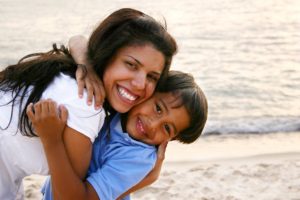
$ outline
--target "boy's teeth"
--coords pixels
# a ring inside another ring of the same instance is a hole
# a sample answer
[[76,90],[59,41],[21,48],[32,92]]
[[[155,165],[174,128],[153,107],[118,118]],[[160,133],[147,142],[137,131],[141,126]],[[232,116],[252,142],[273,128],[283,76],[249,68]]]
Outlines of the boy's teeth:
[[140,128],[143,134],[144,132],[145,134],[145,131],[141,120],[139,118],[138,123]]
[[125,91],[124,89],[119,87],[118,89],[120,94],[127,99],[131,101],[137,100],[135,99],[138,98],[134,96]]

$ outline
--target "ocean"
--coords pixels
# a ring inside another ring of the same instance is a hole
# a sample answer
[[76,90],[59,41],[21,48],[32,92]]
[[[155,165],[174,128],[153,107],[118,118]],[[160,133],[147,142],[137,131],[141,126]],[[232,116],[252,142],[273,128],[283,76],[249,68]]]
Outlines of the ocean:
[[84,1],[70,0],[53,0],[49,1],[29,0],[0,0],[0,67],[3,68],[8,65],[16,63],[20,58],[29,53],[45,51],[49,50],[54,42],[66,44],[70,37],[77,34],[82,34],[88,37],[93,28],[106,16],[117,9],[124,7],[132,7],[143,11],[161,21],[166,20],[169,32],[175,37],[179,46],[179,52],[175,57],[171,68],[192,73],[207,96],[209,104],[209,118],[203,134],[212,134],[290,132],[300,131],[300,1],[294,0],[255,0],[251,1],[241,0],[187,0],[183,1],[167,0],[155,0],[151,1],[141,0],[88,0]]

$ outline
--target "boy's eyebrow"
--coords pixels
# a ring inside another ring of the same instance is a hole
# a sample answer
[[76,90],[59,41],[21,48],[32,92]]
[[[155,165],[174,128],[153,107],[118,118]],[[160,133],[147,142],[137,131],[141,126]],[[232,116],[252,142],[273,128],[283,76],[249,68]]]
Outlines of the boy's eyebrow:
[[169,112],[169,110],[166,104],[162,98],[159,99],[162,104],[164,108],[167,112],[168,114]]
[[[135,59],[135,63],[136,62],[141,66],[143,67],[144,66],[139,60],[134,57],[130,55],[125,55],[133,59],[134,61]],[[158,76],[162,75],[161,74],[161,72],[155,71],[152,72]]]
[[[169,110],[166,104],[161,97],[160,99],[159,99],[167,113],[169,113]],[[176,136],[178,132],[175,125],[172,123],[171,124],[174,130],[174,136]]]

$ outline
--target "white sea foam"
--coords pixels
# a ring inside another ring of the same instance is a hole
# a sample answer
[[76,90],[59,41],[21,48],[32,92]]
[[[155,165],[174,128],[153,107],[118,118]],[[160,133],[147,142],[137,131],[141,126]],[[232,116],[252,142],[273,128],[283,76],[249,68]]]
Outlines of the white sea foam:
[[213,120],[209,121],[205,129],[204,133],[205,135],[218,134],[230,134],[235,133],[239,134],[248,133],[265,133],[288,132],[293,132],[300,131],[300,117],[258,117],[256,118],[241,118],[235,119],[219,120]]

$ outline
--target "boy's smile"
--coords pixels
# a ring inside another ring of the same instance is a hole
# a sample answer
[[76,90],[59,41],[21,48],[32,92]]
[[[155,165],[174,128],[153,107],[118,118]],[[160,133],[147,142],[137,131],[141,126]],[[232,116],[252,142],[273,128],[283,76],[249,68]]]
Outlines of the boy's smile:
[[126,128],[127,132],[131,137],[135,139],[151,145],[158,145],[163,142],[168,141],[174,138],[177,134],[185,129],[189,126],[190,121],[190,117],[185,107],[181,105],[182,106],[176,106],[179,100],[171,93],[159,93],[157,92],[148,100],[136,106],[130,110],[127,117]]
[[136,126],[138,132],[142,135],[145,135],[146,133],[145,127],[144,124],[140,118],[138,116],[136,124],[137,128]]

